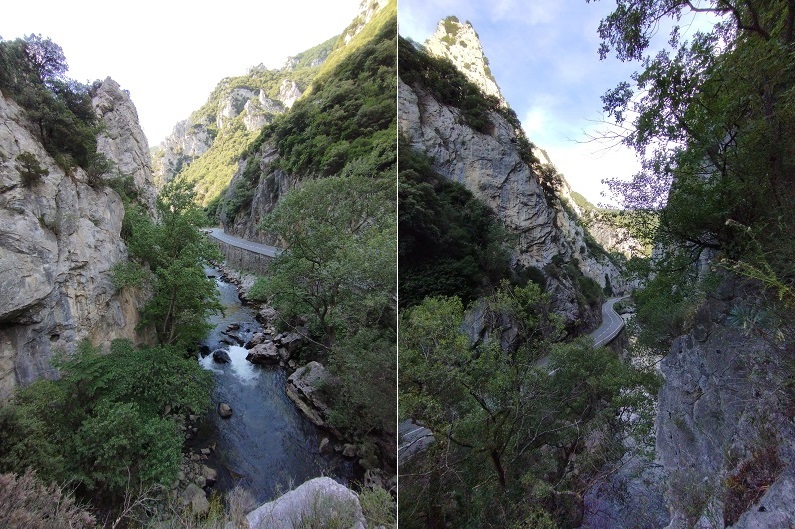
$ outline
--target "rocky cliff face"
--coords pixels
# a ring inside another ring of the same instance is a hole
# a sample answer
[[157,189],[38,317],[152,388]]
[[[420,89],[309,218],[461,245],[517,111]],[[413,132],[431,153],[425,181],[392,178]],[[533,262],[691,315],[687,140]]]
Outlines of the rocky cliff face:
[[131,101],[127,92],[122,90],[118,83],[108,77],[97,90],[92,100],[95,111],[106,127],[97,140],[97,150],[114,163],[121,174],[132,176],[135,186],[139,191],[139,198],[148,208],[150,212],[154,212],[156,193],[152,183],[152,165],[147,140],[140,126],[136,109]]
[[657,456],[668,477],[668,504],[671,514],[670,529],[690,527],[734,528],[790,527],[795,521],[795,429],[790,357],[787,345],[761,328],[747,333],[728,316],[732,308],[747,303],[748,296],[732,281],[725,281],[715,294],[709,297],[696,312],[693,331],[675,340],[660,366],[666,381],[659,395],[657,425]]
[[[135,329],[139,321],[138,311],[141,301],[131,292],[116,293],[111,283],[109,271],[112,265],[127,258],[126,248],[120,236],[124,208],[118,193],[101,185],[92,188],[83,169],[64,172],[32,134],[23,112],[15,103],[0,96],[0,276],[0,401],[8,398],[15,386],[27,384],[38,378],[57,376],[49,362],[57,351],[70,352],[85,338],[98,345],[116,338],[142,339]],[[99,141],[100,149],[119,164],[119,170],[133,175],[143,197],[151,196],[152,184],[145,139],[137,123],[135,107],[113,80],[105,80],[93,100],[98,114],[104,118],[108,128]],[[23,184],[17,157],[22,152],[30,152],[49,173],[30,187]]]
[[436,32],[431,36],[425,44],[426,51],[435,56],[447,59],[472,82],[480,88],[483,93],[495,96],[500,102],[502,106],[508,106],[488,66],[488,60],[483,51],[479,37],[470,22],[461,23],[456,17],[448,17],[438,23]]
[[[245,239],[266,244],[281,246],[281,242],[274,236],[259,229],[259,225],[266,215],[272,211],[280,198],[290,190],[298,187],[302,179],[300,176],[287,173],[281,168],[272,168],[272,164],[278,160],[279,156],[277,149],[270,143],[265,143],[259,152],[257,160],[259,173],[263,175],[258,181],[252,192],[253,197],[250,206],[245,207],[231,219],[224,223],[224,228],[226,232]],[[231,196],[238,185],[247,186],[244,180],[245,163],[241,163],[240,167],[233,177],[227,196]],[[220,215],[221,219],[228,219],[226,204]]]
[[235,119],[240,117],[247,131],[256,131],[272,121],[274,117],[288,110],[302,94],[297,82],[285,78],[281,83],[277,97],[269,98],[263,89],[241,87],[221,90],[226,94],[219,101],[214,116],[196,117],[177,123],[172,132],[157,149],[154,171],[156,183],[160,186],[174,178],[179,172],[208,151],[212,146],[217,135]]
[[[539,176],[520,156],[513,127],[499,114],[491,111],[492,133],[486,134],[476,131],[464,123],[459,110],[439,103],[430,92],[419,86],[411,87],[398,80],[398,114],[400,131],[408,140],[411,147],[429,156],[436,171],[447,178],[462,184],[493,210],[508,229],[519,236],[512,255],[515,264],[543,269],[555,260],[578,263],[580,271],[604,287],[609,280],[614,291],[622,291],[625,286],[616,267],[609,259],[595,255],[587,246],[581,223],[563,207],[559,199],[543,189]],[[569,279],[552,277],[548,283],[559,309],[570,322],[579,320],[585,327],[596,322],[599,316],[592,311],[581,311],[577,299],[578,290]]]

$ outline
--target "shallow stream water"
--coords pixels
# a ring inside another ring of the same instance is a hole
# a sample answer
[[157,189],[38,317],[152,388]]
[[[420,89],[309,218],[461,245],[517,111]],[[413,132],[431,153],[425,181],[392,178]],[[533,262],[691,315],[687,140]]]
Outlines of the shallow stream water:
[[[209,320],[214,327],[204,343],[212,350],[225,349],[232,361],[226,364],[215,363],[211,354],[199,360],[202,366],[215,374],[215,386],[212,397],[214,408],[194,442],[197,447],[216,445],[207,462],[218,471],[217,490],[226,491],[239,484],[249,491],[258,503],[267,501],[309,479],[323,475],[332,477],[345,485],[352,474],[352,464],[338,455],[322,456],[318,449],[321,440],[326,434],[305,417],[285,393],[287,374],[282,367],[253,365],[245,359],[247,350],[240,346],[225,344],[222,340],[231,341],[224,332],[230,323],[240,324],[240,329],[233,332],[245,341],[262,328],[255,318],[255,310],[240,303],[235,285],[216,279],[225,313],[212,316]],[[222,419],[215,410],[219,402],[227,402],[234,412],[230,418]],[[215,270],[208,269],[208,275],[219,275]]]

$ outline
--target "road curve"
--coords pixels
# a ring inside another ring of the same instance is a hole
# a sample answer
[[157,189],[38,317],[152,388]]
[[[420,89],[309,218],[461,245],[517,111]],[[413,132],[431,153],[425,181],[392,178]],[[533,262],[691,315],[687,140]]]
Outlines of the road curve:
[[617,336],[624,326],[624,321],[619,314],[615,312],[614,307],[615,303],[622,299],[624,299],[629,296],[623,296],[608,299],[602,306],[602,324],[594,331],[589,335],[594,338],[595,346],[600,347],[607,344]]
[[227,234],[221,228],[211,228],[204,231],[209,235],[209,236],[235,247],[241,248],[255,253],[271,257],[275,257],[283,251],[276,247],[253,242]]

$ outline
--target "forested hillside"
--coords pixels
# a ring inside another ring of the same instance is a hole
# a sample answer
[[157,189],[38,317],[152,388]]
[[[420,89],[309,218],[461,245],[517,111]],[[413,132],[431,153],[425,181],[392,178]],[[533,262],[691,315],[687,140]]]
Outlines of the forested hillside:
[[[581,522],[582,495],[604,466],[621,458],[628,438],[643,439],[650,427],[651,394],[656,390],[656,375],[623,362],[613,350],[596,346],[584,333],[595,326],[604,298],[625,285],[616,265],[624,261],[606,252],[588,233],[563,193],[567,186],[553,165],[539,161],[514,112],[503,102],[484,65],[451,63],[447,57],[472,57],[471,49],[481,49],[473,27],[450,16],[440,22],[432,43],[422,48],[402,38],[400,42],[399,115],[401,136],[399,177],[400,341],[399,416],[408,430],[425,430],[434,440],[421,449],[402,446],[408,455],[401,461],[400,522],[404,527],[578,527]],[[633,420],[620,410],[628,408],[638,412]],[[478,80],[497,92],[486,95]],[[429,53],[441,48],[443,57]]]

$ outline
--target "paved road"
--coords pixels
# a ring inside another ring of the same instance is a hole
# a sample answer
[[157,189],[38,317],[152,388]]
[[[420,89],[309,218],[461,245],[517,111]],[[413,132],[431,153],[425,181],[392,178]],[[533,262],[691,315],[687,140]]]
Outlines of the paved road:
[[253,242],[227,234],[221,228],[213,228],[206,230],[207,234],[216,239],[236,247],[248,250],[258,254],[274,257],[281,253],[283,251],[276,247]]
[[624,320],[615,312],[614,307],[615,303],[622,299],[624,299],[629,296],[609,298],[602,306],[602,324],[594,331],[590,334],[593,338],[596,346],[599,347],[605,345],[614,339],[620,332],[624,325]]
[[[433,440],[433,433],[429,429],[415,423],[409,419],[400,423],[398,431],[400,443],[398,449],[398,462],[402,463],[408,460],[412,455],[425,449]],[[605,345],[615,338],[624,326],[624,321],[614,310],[615,303],[628,296],[609,298],[602,306],[603,323],[591,334],[597,347]],[[545,357],[536,364],[540,367],[544,367],[549,361],[549,357]]]

